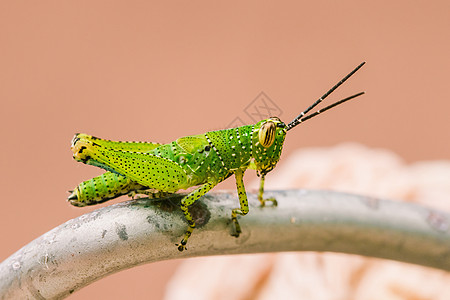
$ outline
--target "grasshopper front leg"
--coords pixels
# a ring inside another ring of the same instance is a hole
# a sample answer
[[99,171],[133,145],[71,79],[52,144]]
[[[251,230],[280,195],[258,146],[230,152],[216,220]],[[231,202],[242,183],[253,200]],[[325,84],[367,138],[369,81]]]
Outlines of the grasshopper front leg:
[[244,171],[240,170],[239,170],[235,172],[236,183],[237,189],[240,205],[240,209],[238,208],[232,210],[232,215],[231,215],[233,223],[235,224],[235,230],[236,232],[232,235],[236,237],[238,237],[242,231],[237,219],[237,215],[246,215],[249,211],[247,196],[244,185],[243,180]]
[[194,202],[204,195],[218,183],[206,183],[201,186],[190,193],[181,200],[181,208],[184,213],[186,221],[188,222],[188,227],[183,238],[179,244],[175,244],[180,252],[186,249],[186,245],[188,240],[192,233],[196,225],[188,209]]
[[263,197],[264,190],[265,174],[261,174],[260,186],[259,190],[258,199],[260,202],[262,207],[266,206],[266,202],[272,202],[273,207],[274,206],[277,206],[277,202],[275,198],[271,198],[265,199]]

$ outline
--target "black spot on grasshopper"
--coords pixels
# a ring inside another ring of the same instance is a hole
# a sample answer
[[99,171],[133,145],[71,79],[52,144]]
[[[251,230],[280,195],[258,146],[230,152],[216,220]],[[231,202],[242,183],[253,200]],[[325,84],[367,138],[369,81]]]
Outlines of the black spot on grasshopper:
[[78,152],[79,154],[83,154],[81,153],[86,149],[88,148],[85,146],[81,146],[79,151]]

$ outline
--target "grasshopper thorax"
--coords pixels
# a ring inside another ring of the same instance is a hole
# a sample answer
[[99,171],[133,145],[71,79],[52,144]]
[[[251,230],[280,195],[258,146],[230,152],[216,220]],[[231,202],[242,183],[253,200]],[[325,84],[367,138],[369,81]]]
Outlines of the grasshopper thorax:
[[264,175],[274,168],[279,160],[287,130],[287,126],[277,117],[270,117],[255,124],[252,134],[252,157],[258,171]]

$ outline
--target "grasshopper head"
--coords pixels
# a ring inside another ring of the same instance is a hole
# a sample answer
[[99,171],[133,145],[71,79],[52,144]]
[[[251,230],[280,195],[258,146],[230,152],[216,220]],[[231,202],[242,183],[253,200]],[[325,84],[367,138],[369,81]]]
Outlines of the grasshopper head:
[[271,117],[271,118],[260,121],[255,126],[252,133],[252,156],[257,169],[262,174],[266,174],[274,168],[279,160],[287,130],[287,126],[277,117]]
[[364,92],[359,93],[343,99],[313,113],[306,115],[309,112],[320,103],[329,95],[349,78],[365,64],[365,62],[363,62],[354,69],[335,85],[287,125],[286,125],[277,117],[272,117],[258,122],[254,127],[252,134],[252,154],[253,162],[257,170],[263,175],[264,175],[273,169],[279,160],[281,154],[282,148],[287,131],[295,127],[301,123],[318,115],[338,105],[364,94]]

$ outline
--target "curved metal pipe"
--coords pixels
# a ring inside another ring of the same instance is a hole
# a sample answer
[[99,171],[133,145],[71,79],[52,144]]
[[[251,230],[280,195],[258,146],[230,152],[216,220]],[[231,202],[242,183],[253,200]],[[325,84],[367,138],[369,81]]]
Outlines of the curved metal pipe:
[[450,215],[418,205],[377,199],[363,196],[327,191],[290,190],[286,191],[267,191],[265,195],[278,198],[278,206],[260,208],[256,195],[249,193],[250,213],[239,219],[243,232],[239,238],[230,237],[232,226],[230,219],[231,209],[238,206],[238,200],[234,193],[222,192],[210,193],[198,201],[191,210],[198,225],[188,244],[188,250],[180,253],[174,244],[179,242],[187,225],[178,204],[181,196],[158,200],[141,199],[123,202],[96,210],[64,223],[31,242],[0,264],[0,299],[61,299],[96,280],[123,269],[150,262],[199,256],[286,251],[325,251],[349,253],[407,262],[450,271]]

